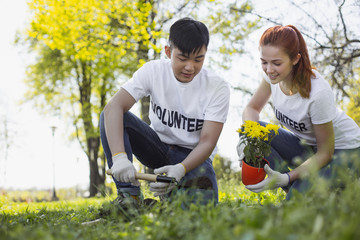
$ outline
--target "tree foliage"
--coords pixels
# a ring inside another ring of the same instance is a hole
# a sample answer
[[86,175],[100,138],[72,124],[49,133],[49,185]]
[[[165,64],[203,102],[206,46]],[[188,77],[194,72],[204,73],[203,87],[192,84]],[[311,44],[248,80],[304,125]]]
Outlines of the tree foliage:
[[310,45],[313,51],[312,55],[314,64],[327,78],[335,91],[337,99],[340,103],[346,103],[349,115],[360,125],[359,111],[360,101],[360,93],[358,90],[360,87],[360,81],[358,69],[358,65],[360,62],[360,29],[358,23],[360,6],[358,2],[351,0],[335,0],[328,3],[328,7],[336,10],[332,12],[324,10],[325,15],[317,15],[314,8],[310,9],[314,2],[303,1],[303,3],[297,4],[293,0],[291,4],[307,17],[312,24],[312,30],[308,24],[300,24],[305,34],[310,40]]
[[151,3],[142,1],[112,1],[108,0],[98,1],[92,0],[68,1],[44,0],[34,0],[29,3],[29,7],[33,15],[30,25],[26,31],[25,42],[30,43],[29,49],[37,54],[35,63],[29,66],[26,82],[29,87],[26,98],[32,100],[42,111],[69,117],[76,129],[74,134],[81,145],[89,160],[90,168],[90,195],[94,195],[104,182],[105,176],[105,170],[104,157],[99,155],[100,144],[99,133],[99,115],[109,97],[119,86],[118,78],[131,73],[146,61],[138,57],[137,52],[140,46],[147,46],[156,52],[160,49],[149,40],[155,37],[160,37],[163,32],[154,30],[155,22],[148,22],[148,16],[152,8]]
[[311,41],[311,46],[315,52],[313,55],[313,61],[316,66],[320,66],[321,70],[327,75],[331,85],[338,91],[338,99],[349,98],[351,89],[359,85],[358,81],[353,81],[356,76],[354,70],[359,62],[360,54],[360,36],[358,31],[360,30],[356,24],[354,25],[356,14],[360,10],[360,6],[354,6],[352,0],[343,0],[339,1],[333,1],[330,6],[336,11],[330,16],[332,20],[321,19],[307,9],[299,5],[292,3],[298,9],[306,14],[310,21],[312,21],[314,28],[310,30],[309,26],[303,26],[305,33]]
[[[104,184],[105,176],[105,159],[100,147],[99,130],[99,116],[108,99],[118,90],[122,80],[128,79],[131,74],[146,61],[159,57],[162,45],[166,37],[163,30],[175,20],[184,16],[191,16],[196,17],[213,26],[211,30],[217,38],[231,43],[228,49],[224,45],[216,50],[225,56],[230,53],[242,53],[242,46],[231,42],[235,40],[243,41],[251,29],[256,27],[256,20],[245,20],[245,27],[236,32],[230,31],[245,19],[243,15],[236,13],[232,15],[228,12],[228,19],[224,18],[219,8],[228,9],[222,1],[200,0],[169,1],[141,0],[136,1],[128,0],[68,0],[64,1],[52,0],[33,0],[28,3],[32,15],[31,21],[24,34],[20,35],[17,41],[21,44],[27,44],[31,52],[37,54],[34,63],[28,66],[26,82],[29,90],[24,98],[33,102],[42,113],[63,116],[63,120],[75,126],[73,137],[77,139],[88,158],[90,167],[90,195],[94,196]],[[212,9],[208,13],[197,14],[200,10]],[[249,4],[245,3],[239,7],[249,8]],[[146,118],[146,110],[141,114]]]
[[311,59],[314,65],[318,70],[329,82],[333,88],[338,102],[347,104],[349,101],[348,112],[359,124],[358,109],[360,105],[359,93],[360,81],[358,68],[360,57],[360,38],[359,15],[360,6],[359,1],[353,0],[323,0],[319,1],[301,0],[297,1],[293,0],[284,0],[276,2],[267,8],[262,8],[256,7],[250,10],[238,9],[233,9],[241,12],[259,17],[262,24],[271,26],[293,24],[300,30],[306,39]]

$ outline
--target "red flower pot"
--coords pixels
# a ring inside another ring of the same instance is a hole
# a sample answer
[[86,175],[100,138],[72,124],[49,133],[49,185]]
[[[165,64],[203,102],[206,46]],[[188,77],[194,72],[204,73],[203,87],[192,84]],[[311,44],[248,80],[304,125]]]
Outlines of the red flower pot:
[[[260,182],[265,179],[266,173],[264,169],[265,168],[254,167],[249,165],[243,161],[242,164],[242,181],[244,185],[251,185],[256,184]],[[266,162],[266,164],[269,164],[269,162],[265,159],[262,160]]]

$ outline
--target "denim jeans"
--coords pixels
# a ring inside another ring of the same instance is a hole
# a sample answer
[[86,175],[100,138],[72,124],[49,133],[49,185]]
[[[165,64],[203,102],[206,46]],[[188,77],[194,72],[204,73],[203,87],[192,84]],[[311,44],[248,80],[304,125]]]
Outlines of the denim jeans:
[[[316,147],[302,144],[299,138],[289,131],[279,127],[279,134],[275,136],[271,144],[271,154],[266,157],[270,164],[271,168],[282,173],[289,172],[289,167],[293,169],[300,165],[304,161],[316,152]],[[318,176],[322,178],[334,180],[337,176],[337,172],[340,168],[349,167],[353,167],[353,162],[341,157],[343,153],[360,152],[360,148],[356,149],[335,149],[332,160],[318,171]],[[301,193],[304,193],[310,189],[312,183],[307,179],[296,179],[289,187],[289,191],[285,199],[290,199],[293,195],[293,191],[296,190]],[[259,122],[262,126],[266,126],[266,122]],[[354,170],[358,173],[359,169]],[[296,159],[301,160],[298,163]]]
[[[192,150],[190,149],[174,145],[170,145],[162,142],[154,130],[147,124],[129,111],[124,114],[124,138],[125,152],[127,153],[128,159],[132,162],[133,153],[139,161],[144,165],[153,169],[168,165],[173,165],[182,162]],[[180,183],[199,177],[206,177],[212,182],[212,190],[199,189],[186,191],[189,196],[192,201],[200,201],[204,204],[211,202],[218,203],[218,189],[215,172],[210,157],[206,161],[196,168],[185,174]],[[110,169],[112,166],[112,155],[108,143],[104,127],[104,114],[102,111],[100,119],[100,132],[102,144],[107,160]],[[119,193],[124,192],[134,195],[140,195],[140,188],[129,183],[120,182],[113,178]],[[180,188],[179,191],[185,191],[185,189]]]

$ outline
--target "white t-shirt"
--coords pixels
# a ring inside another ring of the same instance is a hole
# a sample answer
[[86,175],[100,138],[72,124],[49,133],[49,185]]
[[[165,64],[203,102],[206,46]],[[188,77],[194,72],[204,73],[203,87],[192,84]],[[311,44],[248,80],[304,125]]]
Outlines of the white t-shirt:
[[323,124],[332,121],[333,123],[335,138],[335,149],[352,149],[360,147],[360,129],[353,119],[352,119],[336,106],[332,90],[329,84],[317,71],[313,70],[316,76],[311,78],[311,90],[309,98],[302,98],[299,93],[289,96],[285,95],[280,88],[279,84],[271,84],[269,79],[264,73],[263,75],[264,79],[270,84],[272,93],[272,99],[274,107],[274,112],[277,119],[300,139],[305,140],[308,145],[316,145],[316,140],[313,128],[313,124]]
[[133,98],[137,101],[145,96],[150,96],[150,102],[149,117],[151,122],[151,126],[159,136],[162,142],[173,145],[176,145],[192,149],[198,144],[202,127],[205,120],[225,123],[228,114],[230,91],[228,84],[217,75],[211,71],[204,68],[195,77],[191,82],[187,83],[179,82],[175,77],[172,69],[170,60],[154,60],[145,64],[138,70],[134,74],[132,78],[122,86]]

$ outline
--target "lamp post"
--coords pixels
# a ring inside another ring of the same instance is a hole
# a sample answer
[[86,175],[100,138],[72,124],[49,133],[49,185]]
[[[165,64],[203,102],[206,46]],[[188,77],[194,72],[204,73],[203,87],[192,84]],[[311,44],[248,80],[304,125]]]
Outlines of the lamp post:
[[54,145],[55,140],[55,136],[56,126],[51,126],[52,134],[52,150],[53,158],[52,156],[53,160],[53,190],[52,201],[54,201],[58,200],[57,195],[56,197],[55,182],[55,143]]

